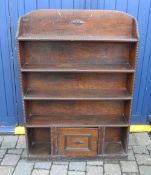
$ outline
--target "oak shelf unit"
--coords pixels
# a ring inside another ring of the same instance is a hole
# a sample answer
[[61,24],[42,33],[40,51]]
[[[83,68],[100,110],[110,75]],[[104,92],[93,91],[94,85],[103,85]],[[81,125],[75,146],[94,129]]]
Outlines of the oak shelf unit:
[[27,147],[28,157],[39,159],[68,159],[73,158],[77,159],[86,158],[122,158],[127,157],[128,138],[131,109],[131,104],[133,97],[133,88],[135,76],[135,67],[137,54],[138,40],[138,32],[136,20],[132,17],[124,13],[116,11],[74,10],[37,10],[20,18],[17,36],[17,45],[19,61],[22,93],[22,98],[24,107]]

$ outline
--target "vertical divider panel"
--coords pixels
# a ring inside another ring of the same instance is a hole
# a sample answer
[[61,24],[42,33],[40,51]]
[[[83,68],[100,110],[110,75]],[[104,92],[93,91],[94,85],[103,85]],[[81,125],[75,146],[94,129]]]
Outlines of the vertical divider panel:
[[103,154],[103,148],[104,138],[104,134],[103,136],[104,132],[103,127],[99,127],[98,130],[98,154]]
[[106,129],[107,128],[103,127],[103,141],[102,150],[102,154],[104,154],[105,141],[106,133]]
[[56,127],[52,127],[51,130],[52,130],[51,135],[51,143],[52,147],[51,152],[52,150],[52,156],[57,155],[57,151],[58,147],[57,144],[57,136],[58,138],[57,133],[57,128]]
[[25,132],[26,144],[27,155],[29,155],[29,154],[30,144],[29,146],[30,142],[29,144],[28,132],[28,128],[26,126],[25,128]]

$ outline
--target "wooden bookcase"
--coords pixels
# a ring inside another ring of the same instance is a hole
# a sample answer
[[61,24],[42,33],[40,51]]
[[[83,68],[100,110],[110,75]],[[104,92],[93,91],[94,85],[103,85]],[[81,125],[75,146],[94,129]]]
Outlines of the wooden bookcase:
[[17,38],[18,55],[19,59],[21,80],[22,96],[24,107],[27,147],[29,158],[69,158],[118,157],[127,157],[127,152],[130,116],[131,112],[131,103],[133,96],[133,87],[135,76],[135,66],[137,53],[138,37],[137,23],[134,18],[118,11],[62,10],[39,10],[28,14],[20,18],[18,29]]

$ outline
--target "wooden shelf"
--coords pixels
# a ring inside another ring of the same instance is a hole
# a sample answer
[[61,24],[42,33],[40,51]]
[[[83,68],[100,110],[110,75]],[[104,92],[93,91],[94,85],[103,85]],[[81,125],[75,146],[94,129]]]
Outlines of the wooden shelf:
[[116,154],[114,155],[118,154],[121,155],[119,154],[124,154],[125,152],[121,142],[106,142],[104,145],[104,154],[107,154],[105,155],[110,154]]
[[132,98],[132,97],[129,92],[125,89],[119,90],[121,89],[116,90],[112,89],[103,90],[99,89],[86,89],[68,90],[61,90],[63,89],[53,91],[52,89],[50,92],[41,92],[28,89],[25,95],[24,96],[24,100],[131,100]]
[[128,122],[125,117],[126,116],[118,116],[114,115],[110,116],[105,115],[103,116],[93,115],[95,116],[90,115],[82,116],[62,116],[52,116],[32,115],[33,116],[29,116],[25,119],[27,119],[27,127],[64,127],[74,127],[89,126],[93,127],[98,126],[128,126]]
[[19,36],[16,38],[21,41],[94,41],[111,42],[136,42],[139,40],[136,38],[124,37],[120,36],[114,37],[105,37],[98,35],[100,36],[89,36],[91,35],[85,36],[70,35],[62,36],[46,35],[30,34],[28,34],[24,35],[26,34]]
[[94,64],[90,65],[82,64],[25,64],[21,69],[22,72],[110,72],[118,72],[122,73],[123,72],[128,73],[135,72],[135,71],[130,64],[126,63],[124,64]]

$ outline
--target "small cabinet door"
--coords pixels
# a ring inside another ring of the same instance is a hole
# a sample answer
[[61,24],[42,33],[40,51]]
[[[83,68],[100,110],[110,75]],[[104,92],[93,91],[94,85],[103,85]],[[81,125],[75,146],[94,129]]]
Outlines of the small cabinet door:
[[98,133],[98,129],[96,128],[59,128],[58,131],[58,143],[59,155],[76,156],[93,156],[97,155],[97,147]]

